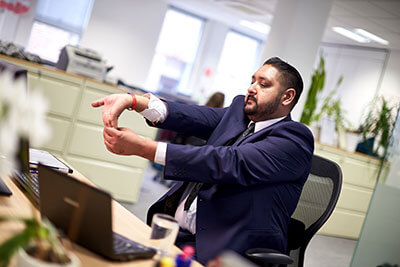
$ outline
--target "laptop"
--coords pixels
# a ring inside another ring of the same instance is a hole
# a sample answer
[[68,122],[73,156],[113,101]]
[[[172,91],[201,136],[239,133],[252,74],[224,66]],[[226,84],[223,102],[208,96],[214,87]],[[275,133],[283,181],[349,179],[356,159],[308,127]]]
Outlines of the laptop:
[[39,195],[37,167],[39,163],[54,169],[64,172],[72,173],[74,171],[70,167],[48,151],[30,148],[28,140],[21,140],[19,146],[19,153],[17,157],[17,167],[12,175],[12,179],[17,186],[22,190],[31,202],[36,208],[39,208]]
[[137,259],[151,258],[156,253],[155,249],[137,243],[112,231],[112,199],[110,194],[97,188],[93,187],[78,180],[64,173],[40,164],[38,164],[40,201],[40,210],[42,217],[46,217],[72,241],[108,259],[115,261],[125,261]]

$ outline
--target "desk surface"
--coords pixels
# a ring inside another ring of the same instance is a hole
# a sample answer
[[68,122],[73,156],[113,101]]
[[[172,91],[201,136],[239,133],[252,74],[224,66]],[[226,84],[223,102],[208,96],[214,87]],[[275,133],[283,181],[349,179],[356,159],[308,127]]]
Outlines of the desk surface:
[[[113,211],[113,230],[135,241],[148,245],[151,228],[127,210],[117,202],[113,201],[112,205]],[[23,216],[28,217],[32,216],[33,212],[38,212],[17,186],[8,178],[2,178],[13,193],[12,197],[0,197],[0,215],[4,216]],[[72,244],[71,250],[79,257],[83,266],[139,266],[154,266],[155,262],[154,260],[138,260],[127,262],[112,262],[107,260],[76,244]],[[0,243],[2,243],[11,236],[22,229],[23,229],[23,225],[20,223],[14,222],[0,223]],[[74,170],[73,176],[78,179],[91,184],[93,184],[82,175]],[[175,246],[170,254],[175,255],[181,251]],[[191,266],[203,266],[196,262],[193,262]]]

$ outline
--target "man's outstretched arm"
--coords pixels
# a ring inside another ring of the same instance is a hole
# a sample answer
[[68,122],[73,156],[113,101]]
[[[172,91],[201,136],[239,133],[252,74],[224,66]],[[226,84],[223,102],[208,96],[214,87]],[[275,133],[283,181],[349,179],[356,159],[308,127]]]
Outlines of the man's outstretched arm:
[[113,94],[93,102],[90,104],[94,107],[99,107],[103,106],[102,117],[103,123],[105,127],[109,127],[118,128],[118,119],[122,112],[126,109],[132,107],[135,98],[136,100],[135,111],[140,112],[148,108],[148,104],[150,99],[150,94],[146,94],[142,96],[137,95],[123,94]]

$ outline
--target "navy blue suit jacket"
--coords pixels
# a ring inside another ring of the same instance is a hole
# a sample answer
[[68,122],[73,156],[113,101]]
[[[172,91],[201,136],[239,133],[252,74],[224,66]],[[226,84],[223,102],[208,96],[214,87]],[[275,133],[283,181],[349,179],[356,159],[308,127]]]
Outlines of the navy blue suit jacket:
[[164,172],[164,178],[180,181],[148,210],[148,224],[155,212],[170,213],[173,217],[186,183],[192,181],[204,183],[198,194],[196,225],[196,251],[198,261],[204,264],[224,250],[229,249],[242,253],[252,247],[266,247],[285,252],[287,243],[287,231],[289,220],[296,207],[303,185],[309,175],[314,146],[312,134],[307,127],[291,120],[290,115],[279,122],[257,132],[231,146],[225,146],[228,142],[239,135],[247,128],[249,121],[243,110],[244,104],[244,96],[236,96],[230,107],[222,109],[168,102],[168,115],[166,120],[156,127],[177,131],[184,134],[196,136],[207,140],[207,144],[200,147],[168,144]]

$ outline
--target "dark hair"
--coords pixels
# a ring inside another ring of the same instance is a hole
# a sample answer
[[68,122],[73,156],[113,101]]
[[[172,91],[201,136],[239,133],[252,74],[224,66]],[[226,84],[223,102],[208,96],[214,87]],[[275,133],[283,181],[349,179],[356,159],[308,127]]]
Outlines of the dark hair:
[[296,92],[292,107],[294,107],[298,101],[299,98],[303,90],[303,82],[300,73],[292,66],[286,62],[282,61],[279,57],[272,57],[265,61],[263,65],[271,65],[277,69],[281,75],[280,76],[279,80],[284,90],[291,88],[293,88]]
[[205,105],[210,107],[221,108],[222,108],[224,104],[225,96],[224,94],[220,92],[216,92],[211,96]]

